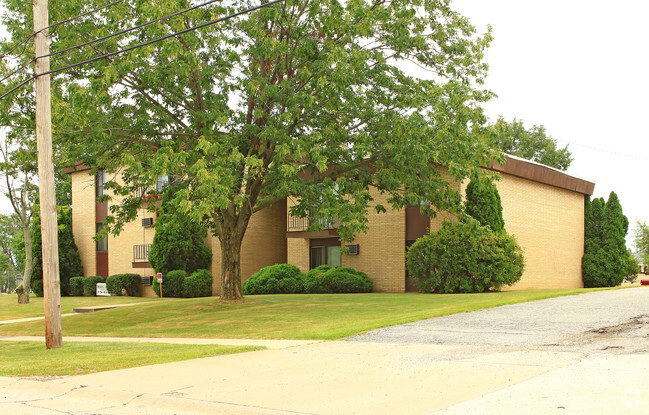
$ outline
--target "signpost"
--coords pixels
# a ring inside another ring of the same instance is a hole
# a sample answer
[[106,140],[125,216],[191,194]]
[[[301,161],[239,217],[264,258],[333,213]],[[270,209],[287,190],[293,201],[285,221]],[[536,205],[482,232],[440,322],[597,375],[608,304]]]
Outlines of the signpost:
[[157,274],[157,282],[159,283],[160,293],[160,298],[163,298],[162,286],[161,286],[163,279],[162,274],[163,273],[159,272]]

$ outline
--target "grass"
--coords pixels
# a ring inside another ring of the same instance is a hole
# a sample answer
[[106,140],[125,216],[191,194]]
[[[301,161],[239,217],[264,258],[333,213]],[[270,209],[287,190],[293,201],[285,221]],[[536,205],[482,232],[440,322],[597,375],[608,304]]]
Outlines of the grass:
[[65,342],[64,347],[50,350],[45,349],[44,344],[39,342],[10,342],[2,342],[2,352],[0,356],[0,376],[53,376],[76,375],[92,373],[103,371],[155,364],[257,350],[261,348],[245,346],[189,345],[138,343],[126,343],[104,342],[100,343],[84,342]]
[[[30,295],[30,303],[21,305],[17,303],[17,295],[13,295],[0,295],[0,320],[8,320],[33,317],[42,316],[44,313],[44,301],[43,297],[38,297],[34,295]],[[61,297],[61,310],[62,314],[73,313],[73,308],[78,307],[92,306],[114,304],[122,304],[140,302],[155,301],[155,298],[127,297],[121,297],[116,296],[112,297]]]
[[[276,295],[250,296],[242,303],[223,303],[214,297],[191,299],[154,299],[135,306],[114,309],[62,318],[63,335],[73,336],[158,337],[236,338],[275,339],[336,339],[363,332],[374,328],[410,322],[435,317],[504,305],[588,292],[594,289],[564,289],[560,290],[529,290],[492,293],[435,295],[410,293],[406,294],[392,294]],[[30,322],[0,326],[0,335],[42,335],[44,331],[44,321]],[[140,299],[122,297],[121,302],[135,301]],[[4,308],[4,299],[0,297],[0,307]],[[96,301],[105,299],[90,298]]]

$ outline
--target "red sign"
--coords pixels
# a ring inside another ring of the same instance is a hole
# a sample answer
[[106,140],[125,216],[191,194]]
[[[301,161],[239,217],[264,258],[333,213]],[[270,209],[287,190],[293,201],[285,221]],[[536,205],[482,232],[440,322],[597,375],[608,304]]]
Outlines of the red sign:
[[157,281],[158,283],[162,283],[162,273],[157,273]]

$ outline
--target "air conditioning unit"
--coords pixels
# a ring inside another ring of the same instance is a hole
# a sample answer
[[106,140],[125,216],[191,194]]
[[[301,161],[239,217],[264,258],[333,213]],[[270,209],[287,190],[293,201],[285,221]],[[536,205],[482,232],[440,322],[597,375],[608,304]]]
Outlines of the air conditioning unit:
[[143,218],[142,221],[142,226],[145,227],[151,227],[153,224],[153,218]]
[[141,283],[144,285],[152,285],[153,277],[154,276],[144,276],[142,277],[141,278]]
[[346,245],[347,250],[346,254],[349,255],[358,255],[359,253],[359,245],[357,244],[349,244],[351,245]]

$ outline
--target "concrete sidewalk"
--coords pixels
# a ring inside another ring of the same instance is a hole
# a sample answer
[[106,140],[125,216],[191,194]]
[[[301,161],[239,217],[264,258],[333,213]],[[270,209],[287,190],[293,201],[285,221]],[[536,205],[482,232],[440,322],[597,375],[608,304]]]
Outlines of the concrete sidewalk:
[[649,410],[649,401],[642,393],[649,371],[649,354],[585,356],[579,353],[520,350],[497,348],[480,350],[476,347],[411,344],[382,344],[367,342],[334,341],[289,348],[244,353],[42,381],[0,377],[0,413],[23,414],[304,414],[535,414],[559,413],[564,414],[646,414]]

